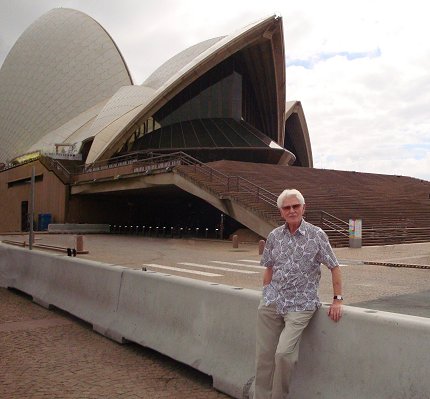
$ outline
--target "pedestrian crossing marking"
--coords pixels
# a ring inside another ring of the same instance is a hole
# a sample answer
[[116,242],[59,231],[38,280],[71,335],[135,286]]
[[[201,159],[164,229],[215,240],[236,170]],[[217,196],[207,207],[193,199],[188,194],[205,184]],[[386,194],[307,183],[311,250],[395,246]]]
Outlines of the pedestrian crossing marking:
[[221,277],[224,275],[212,273],[195,270],[186,269],[182,268],[175,267],[156,264],[143,264],[143,266],[154,267],[156,268],[168,270],[180,272],[192,274],[202,275],[208,277]]
[[219,261],[213,260],[215,261],[210,261],[210,262],[219,264],[223,264],[233,266],[240,266],[255,269],[262,270],[266,268],[262,266],[254,266],[241,264],[232,262]]
[[257,260],[251,260],[243,259],[241,260],[237,260],[240,262],[246,262],[259,264],[261,262]]
[[[217,270],[223,271],[234,272],[244,274],[257,274],[260,272],[245,270],[233,269],[225,267],[213,266],[206,265],[202,264],[183,262],[178,262],[178,264],[188,266],[200,267],[201,268]],[[249,267],[250,266],[244,265],[245,266]]]

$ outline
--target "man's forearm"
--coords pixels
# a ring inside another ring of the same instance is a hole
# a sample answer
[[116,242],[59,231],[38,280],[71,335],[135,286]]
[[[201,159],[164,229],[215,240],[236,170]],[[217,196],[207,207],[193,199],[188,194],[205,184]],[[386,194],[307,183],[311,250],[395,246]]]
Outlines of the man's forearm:
[[[342,296],[342,283],[340,267],[338,266],[332,269],[331,268],[332,278],[333,290],[334,296]],[[342,299],[333,299],[333,303],[330,305],[329,309],[328,314],[331,319],[336,322],[340,320],[342,316]]]
[[342,295],[342,281],[340,267],[338,266],[332,269],[331,270],[332,276],[333,294],[336,295]]

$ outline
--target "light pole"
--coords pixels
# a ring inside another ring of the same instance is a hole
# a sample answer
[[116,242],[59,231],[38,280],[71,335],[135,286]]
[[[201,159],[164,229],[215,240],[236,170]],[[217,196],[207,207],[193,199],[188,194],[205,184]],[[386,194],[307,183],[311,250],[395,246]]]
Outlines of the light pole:
[[33,222],[34,212],[35,190],[35,168],[33,165],[32,167],[31,182],[29,212],[28,219],[29,217],[29,249],[32,250],[34,239]]

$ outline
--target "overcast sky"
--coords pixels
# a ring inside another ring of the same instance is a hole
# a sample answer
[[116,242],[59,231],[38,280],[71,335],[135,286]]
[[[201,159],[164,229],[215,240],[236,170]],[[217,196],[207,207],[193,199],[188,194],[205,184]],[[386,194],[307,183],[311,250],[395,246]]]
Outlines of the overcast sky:
[[312,0],[220,0],[212,1],[190,0],[0,0],[0,66],[17,39],[29,25],[44,13],[55,7],[65,7],[80,10],[95,19],[107,30],[119,47],[131,72],[135,84],[139,84],[162,63],[177,53],[196,43],[209,38],[230,34],[239,28],[268,15],[279,14],[283,17],[286,61],[287,100],[301,100],[305,112],[311,139],[315,167],[410,176],[430,180],[430,26],[427,2],[416,0],[403,1],[367,0],[354,1]]

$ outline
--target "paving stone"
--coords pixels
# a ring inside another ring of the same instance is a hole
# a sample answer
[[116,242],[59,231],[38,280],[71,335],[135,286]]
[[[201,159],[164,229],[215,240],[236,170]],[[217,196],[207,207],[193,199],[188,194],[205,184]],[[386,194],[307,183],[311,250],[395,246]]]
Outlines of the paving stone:
[[210,377],[149,349],[133,344],[121,345],[96,333],[86,324],[59,311],[47,310],[31,302],[29,298],[12,291],[0,287],[0,394],[0,398],[15,399],[27,398],[32,399],[58,398],[71,399],[92,398],[96,399],[137,398],[229,398],[212,388]]

